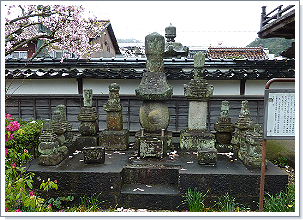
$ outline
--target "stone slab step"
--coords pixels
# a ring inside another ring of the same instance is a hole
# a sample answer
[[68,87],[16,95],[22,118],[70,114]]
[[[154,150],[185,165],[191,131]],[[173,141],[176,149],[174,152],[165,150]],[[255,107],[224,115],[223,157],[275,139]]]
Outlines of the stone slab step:
[[166,184],[156,185],[136,184],[126,184],[124,185],[123,185],[121,190],[121,194],[142,194],[148,195],[146,194],[161,195],[178,195],[179,193],[178,186],[174,184]]
[[177,185],[173,184],[145,185],[147,184],[126,184],[122,186],[121,193],[119,197],[119,202],[120,206],[127,208],[139,209],[160,210],[175,210],[179,209],[183,201],[183,197],[179,193]]

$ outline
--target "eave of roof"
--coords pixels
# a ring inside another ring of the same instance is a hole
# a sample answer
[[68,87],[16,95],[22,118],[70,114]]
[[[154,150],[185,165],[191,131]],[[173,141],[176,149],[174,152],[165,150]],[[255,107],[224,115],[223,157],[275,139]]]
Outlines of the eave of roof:
[[[17,73],[19,78],[25,77],[28,78],[88,78],[111,79],[137,79],[141,78],[146,66],[146,58],[138,59],[108,58],[100,59],[96,58],[91,60],[81,59],[68,59],[61,63],[59,59],[37,59],[25,66],[27,60],[15,59],[10,59],[6,60],[5,67],[6,78],[13,78]],[[279,77],[295,78],[295,60],[245,60],[241,59],[215,60],[206,59],[204,69],[204,79],[269,79]],[[164,59],[164,71],[168,79],[187,80],[193,78],[194,68],[194,59]],[[22,74],[19,74],[21,69]]]

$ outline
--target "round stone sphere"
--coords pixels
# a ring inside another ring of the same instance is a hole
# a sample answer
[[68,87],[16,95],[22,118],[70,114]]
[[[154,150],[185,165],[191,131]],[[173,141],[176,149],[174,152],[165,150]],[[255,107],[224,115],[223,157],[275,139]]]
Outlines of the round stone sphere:
[[219,142],[221,144],[230,144],[232,138],[232,134],[229,132],[216,132],[215,137],[218,143]]
[[140,119],[140,123],[142,127],[146,132],[155,133],[161,132],[162,128],[166,130],[169,124],[169,111],[167,106],[165,102],[153,101],[143,101],[143,102],[140,108],[140,112],[139,115]]

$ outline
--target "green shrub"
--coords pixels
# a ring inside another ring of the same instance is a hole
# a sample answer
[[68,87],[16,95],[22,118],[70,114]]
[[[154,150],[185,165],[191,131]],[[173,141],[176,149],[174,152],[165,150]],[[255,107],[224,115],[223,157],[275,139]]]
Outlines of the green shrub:
[[19,119],[17,120],[20,124],[20,128],[13,134],[15,134],[13,139],[7,141],[6,143],[6,147],[11,149],[15,149],[18,152],[23,152],[24,150],[28,150],[29,155],[32,155],[34,159],[35,158],[39,156],[37,149],[40,142],[39,139],[40,134],[41,136],[43,126],[41,121],[35,121],[33,120],[29,122],[22,120]]

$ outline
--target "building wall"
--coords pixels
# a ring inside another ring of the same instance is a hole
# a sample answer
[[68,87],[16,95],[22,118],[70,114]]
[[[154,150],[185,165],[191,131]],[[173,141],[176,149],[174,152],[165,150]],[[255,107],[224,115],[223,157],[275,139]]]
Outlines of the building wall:
[[100,52],[96,52],[92,54],[92,58],[101,58],[99,57],[107,58],[116,57],[116,53],[112,42],[111,40],[107,29],[106,29],[100,34],[102,35],[93,40],[93,43],[99,43],[101,47],[101,51]]
[[78,94],[78,84],[76,79],[75,78],[71,78],[69,79],[29,79],[21,80],[23,79],[18,79],[10,80],[12,79],[7,79],[5,83],[8,88],[8,92],[6,93],[11,94],[11,93],[16,94]]
[[[265,86],[268,80],[248,80],[246,81],[245,90],[245,95],[264,95]],[[270,85],[270,89],[294,89],[295,87],[295,83],[293,82],[275,82]]]
[[[13,84],[9,86],[11,79],[6,80],[6,87],[9,87],[8,93],[21,94],[78,94],[78,83],[76,78],[59,78],[55,79],[27,79],[23,81],[22,79],[17,79],[13,80]],[[108,87],[111,83],[117,82],[120,86],[120,94],[131,95],[135,95],[135,89],[139,86],[141,79],[103,79],[83,78],[83,89],[87,88],[92,89],[94,94],[109,94]],[[240,80],[208,80],[207,83],[214,85],[214,95],[240,95]],[[266,81],[260,80],[254,83],[255,82],[247,81],[246,83],[248,88],[246,88],[246,95],[263,95]],[[190,80],[168,80],[168,82],[173,88],[173,95],[184,95],[184,84],[188,84]]]

